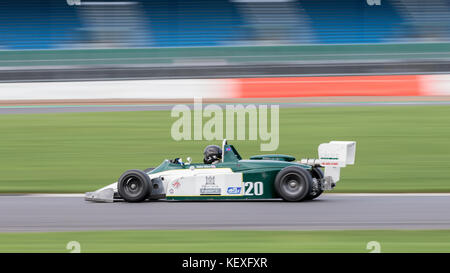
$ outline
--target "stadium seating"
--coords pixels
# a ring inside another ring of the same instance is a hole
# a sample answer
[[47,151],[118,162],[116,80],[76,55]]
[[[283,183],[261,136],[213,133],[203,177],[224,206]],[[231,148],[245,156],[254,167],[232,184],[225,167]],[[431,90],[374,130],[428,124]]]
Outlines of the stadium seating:
[[415,0],[381,0],[377,6],[377,0],[301,0],[297,1],[283,0],[257,2],[248,0],[151,0],[121,1],[95,1],[81,0],[81,5],[68,5],[75,0],[24,0],[18,1],[8,0],[0,2],[0,49],[58,49],[75,48],[170,47],[215,46],[290,44],[337,44],[386,43],[428,41],[449,41],[450,31],[450,4],[448,0],[419,1]]

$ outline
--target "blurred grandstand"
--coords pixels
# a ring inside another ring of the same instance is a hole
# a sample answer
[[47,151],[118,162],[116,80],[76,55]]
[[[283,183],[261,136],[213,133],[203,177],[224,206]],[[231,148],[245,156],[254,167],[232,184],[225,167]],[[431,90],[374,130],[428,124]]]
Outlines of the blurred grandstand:
[[449,71],[450,49],[450,0],[339,0],[174,0],[97,1],[83,0],[23,0],[19,1],[2,1],[0,8],[0,81],[130,78],[169,78],[313,75],[335,74],[440,73]]
[[387,43],[408,42],[448,42],[450,35],[450,2],[446,0],[421,1],[417,0],[382,0],[379,5],[371,5],[365,0],[321,0],[175,0],[101,1],[80,0],[78,5],[66,0],[24,0],[20,1],[3,1],[0,10],[0,46],[6,50],[29,49],[103,48],[138,47],[173,47],[260,45]]

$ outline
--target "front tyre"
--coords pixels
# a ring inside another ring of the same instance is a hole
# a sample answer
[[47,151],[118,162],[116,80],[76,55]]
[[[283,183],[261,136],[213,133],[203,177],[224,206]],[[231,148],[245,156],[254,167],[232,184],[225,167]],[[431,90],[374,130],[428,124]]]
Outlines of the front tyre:
[[150,167],[152,168],[148,168],[144,170],[145,173],[149,173],[151,171],[155,169],[156,168]]
[[310,192],[312,188],[312,178],[310,172],[300,167],[294,166],[288,166],[281,170],[276,176],[274,185],[277,192],[285,201],[300,201],[304,199]]
[[140,170],[128,170],[122,174],[118,181],[118,191],[120,195],[125,201],[130,202],[142,202],[150,196],[151,192],[151,182],[149,176],[144,172]]

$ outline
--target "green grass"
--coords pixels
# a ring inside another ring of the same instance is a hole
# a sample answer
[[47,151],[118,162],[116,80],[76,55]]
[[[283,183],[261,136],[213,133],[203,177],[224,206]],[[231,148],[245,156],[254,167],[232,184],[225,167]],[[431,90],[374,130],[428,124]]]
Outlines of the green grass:
[[[196,161],[201,161],[203,147],[212,142],[204,141],[174,141],[170,134],[170,128],[175,119],[170,117],[170,111],[87,113],[0,115],[0,192],[82,192],[96,189],[117,179],[123,171],[133,168],[145,168],[158,165],[163,159],[190,156]],[[342,170],[342,179],[338,184],[335,192],[450,192],[450,106],[388,106],[383,107],[351,107],[280,109],[280,144],[278,150],[269,153],[291,154],[297,157],[316,157],[318,144],[332,140],[357,140],[356,164]],[[260,141],[231,141],[245,158],[260,153]],[[219,140],[212,143],[221,144]]]
[[368,241],[379,241],[381,248],[381,252],[450,252],[450,230],[358,230],[336,231],[225,231],[221,230],[193,231],[174,230],[170,231],[99,231],[77,232],[25,233],[0,233],[0,252],[70,252],[66,248],[67,243],[71,241],[80,242],[81,252],[215,252],[364,252],[370,252],[366,249]]

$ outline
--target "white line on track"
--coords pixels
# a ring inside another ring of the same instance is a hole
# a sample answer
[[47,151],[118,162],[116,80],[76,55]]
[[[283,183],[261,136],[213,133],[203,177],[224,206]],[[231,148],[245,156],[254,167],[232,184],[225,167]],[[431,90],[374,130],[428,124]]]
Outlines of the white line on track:
[[75,194],[54,194],[48,193],[50,194],[22,194],[24,195],[19,194],[15,195],[10,195],[12,196],[25,197],[64,197],[62,198],[69,197],[83,197],[86,195],[84,194],[79,193]]

